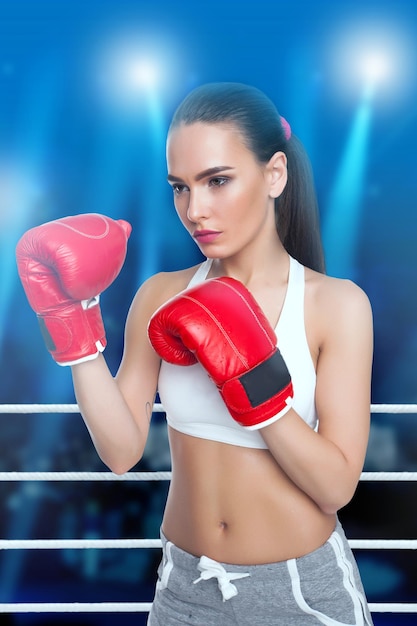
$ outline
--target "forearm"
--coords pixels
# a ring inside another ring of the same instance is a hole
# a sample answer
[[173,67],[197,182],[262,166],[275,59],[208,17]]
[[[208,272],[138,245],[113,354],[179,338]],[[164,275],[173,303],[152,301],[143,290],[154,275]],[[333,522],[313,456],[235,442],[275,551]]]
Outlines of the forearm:
[[116,380],[109,370],[103,356],[99,355],[97,359],[79,364],[72,367],[72,372],[75,395],[80,411],[98,454],[104,463],[114,472],[119,474],[127,471],[140,460],[146,441],[147,432],[142,432],[119,387]]
[[264,428],[260,431],[270,451],[281,468],[296,485],[304,492],[326,513],[334,513],[348,503],[354,494],[360,474],[360,469],[357,464],[350,462],[336,444],[312,429],[292,410],[280,420]]

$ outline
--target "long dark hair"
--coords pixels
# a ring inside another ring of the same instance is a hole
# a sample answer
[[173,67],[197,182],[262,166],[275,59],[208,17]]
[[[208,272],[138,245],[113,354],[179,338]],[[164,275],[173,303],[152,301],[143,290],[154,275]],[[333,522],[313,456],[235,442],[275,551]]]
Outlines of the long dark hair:
[[325,272],[324,254],[320,235],[318,206],[311,165],[307,154],[300,140],[292,133],[272,102],[263,92],[251,86],[238,83],[222,82],[203,85],[193,90],[178,107],[171,122],[170,130],[182,124],[191,124],[197,122],[212,124],[221,123],[231,123],[239,130],[246,144],[260,163],[267,163],[274,153],[281,151],[287,155],[288,182],[282,194],[275,202],[276,229],[287,252],[305,266],[321,272]]

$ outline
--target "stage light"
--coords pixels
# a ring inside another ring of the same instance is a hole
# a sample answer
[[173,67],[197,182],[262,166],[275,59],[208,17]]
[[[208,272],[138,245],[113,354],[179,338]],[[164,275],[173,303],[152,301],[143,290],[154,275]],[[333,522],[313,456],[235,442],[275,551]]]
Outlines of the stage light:
[[[171,205],[166,202],[166,185],[161,184],[166,169],[165,144],[168,123],[165,114],[165,108],[170,106],[172,83],[168,78],[176,76],[173,66],[180,67],[175,47],[170,45],[169,38],[161,35],[129,30],[98,39],[89,70],[94,80],[94,99],[104,113],[102,120],[102,131],[96,141],[101,143],[97,151],[99,158],[95,164],[96,169],[91,180],[93,200],[88,204],[105,213],[106,205],[111,212],[116,207],[124,207],[128,193],[132,205],[137,194],[142,239],[138,256],[136,283],[140,284],[159,269],[160,258],[164,249],[162,232],[159,226],[163,210],[171,211]],[[161,207],[159,211],[154,210],[156,206]]]
[[391,62],[387,55],[383,54],[382,52],[376,51],[364,56],[362,66],[362,72],[364,79],[367,84],[378,84],[390,78],[391,66]]
[[111,102],[127,105],[130,103],[137,104],[141,97],[156,87],[160,72],[157,62],[149,57],[144,56],[144,54],[134,49],[124,48],[113,52],[112,56],[108,58],[103,67],[104,86],[108,98]]
[[367,23],[363,21],[346,25],[335,30],[326,52],[334,79],[334,83],[343,97],[358,99],[358,97],[377,97],[379,103],[386,102],[391,102],[399,98],[407,90],[412,75],[411,68],[416,53],[407,31],[407,26],[394,19],[390,22],[375,21]]
[[116,109],[133,110],[138,111],[141,104],[163,88],[166,77],[169,55],[165,53],[165,47],[159,46],[157,41],[151,43],[138,36],[126,35],[122,35],[102,43],[95,56],[93,71],[94,79],[101,101]]
[[147,59],[134,56],[126,59],[124,71],[124,82],[126,89],[131,89],[134,91],[138,89],[154,87],[158,79],[158,70],[155,63]]
[[121,96],[127,98],[134,98],[147,90],[151,90],[156,87],[160,72],[156,60],[146,56],[139,51],[133,50],[125,50],[115,56],[111,65],[111,80],[114,87]]

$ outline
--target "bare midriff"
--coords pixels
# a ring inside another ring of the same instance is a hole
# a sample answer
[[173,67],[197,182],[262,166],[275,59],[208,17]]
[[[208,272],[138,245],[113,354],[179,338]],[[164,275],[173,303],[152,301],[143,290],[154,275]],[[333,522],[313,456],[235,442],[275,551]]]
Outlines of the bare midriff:
[[299,557],[309,553],[324,544],[335,528],[335,515],[326,514],[284,474],[268,450],[246,448],[193,437],[169,429],[173,471],[162,527],[167,538],[180,548],[196,556],[204,555],[223,563],[256,565],[281,561]]

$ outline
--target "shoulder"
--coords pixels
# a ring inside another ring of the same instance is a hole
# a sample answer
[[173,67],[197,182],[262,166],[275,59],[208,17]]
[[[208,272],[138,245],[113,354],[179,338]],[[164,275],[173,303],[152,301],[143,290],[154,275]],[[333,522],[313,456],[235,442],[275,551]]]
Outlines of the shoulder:
[[334,278],[314,271],[306,268],[305,273],[306,293],[313,301],[317,306],[328,306],[332,308],[347,307],[370,309],[370,303],[367,295],[357,284],[347,279]]
[[133,300],[131,309],[136,310],[142,310],[146,312],[145,314],[149,317],[154,313],[157,308],[186,288],[200,265],[197,265],[186,269],[169,272],[160,272],[150,277],[139,287]]
[[370,301],[365,292],[355,283],[350,280],[335,278],[315,272],[306,268],[305,275],[306,312],[322,339],[330,334],[345,331],[351,328],[362,329],[366,332],[372,331],[372,313]]
[[130,306],[125,326],[126,345],[135,346],[142,345],[143,337],[147,336],[147,327],[152,316],[158,308],[171,298],[187,287],[198,266],[195,266],[187,269],[170,272],[161,272],[154,275],[149,278],[140,286],[135,295]]

